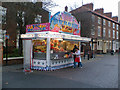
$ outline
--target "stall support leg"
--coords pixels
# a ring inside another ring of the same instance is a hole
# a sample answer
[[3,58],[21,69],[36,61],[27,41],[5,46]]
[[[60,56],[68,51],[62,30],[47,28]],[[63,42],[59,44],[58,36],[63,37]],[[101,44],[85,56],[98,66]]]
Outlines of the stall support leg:
[[47,65],[49,68],[50,64],[50,38],[47,38],[47,51],[46,55],[47,61]]

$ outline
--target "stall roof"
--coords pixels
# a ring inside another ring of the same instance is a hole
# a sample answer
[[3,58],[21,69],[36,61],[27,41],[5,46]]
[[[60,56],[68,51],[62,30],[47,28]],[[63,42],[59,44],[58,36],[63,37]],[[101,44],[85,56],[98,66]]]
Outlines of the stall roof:
[[70,40],[74,40],[78,41],[87,42],[91,41],[91,38],[82,37],[77,35],[66,34],[62,33],[54,32],[46,31],[48,32],[35,32],[23,34],[22,33],[21,38],[27,39],[31,39],[42,38],[54,38],[59,39]]

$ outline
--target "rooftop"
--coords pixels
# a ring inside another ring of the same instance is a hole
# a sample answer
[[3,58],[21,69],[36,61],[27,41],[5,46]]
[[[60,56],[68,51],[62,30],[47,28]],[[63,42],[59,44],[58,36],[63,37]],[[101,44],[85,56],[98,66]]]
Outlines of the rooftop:
[[[105,15],[103,15],[107,13],[104,13],[104,9],[102,8],[97,9],[93,10],[93,3],[89,3],[87,4],[86,4],[82,6],[71,11],[69,12],[72,13],[77,13],[75,12],[79,13],[80,11],[80,9],[84,8],[85,10],[91,13],[103,18],[111,21],[115,23],[120,24],[119,22],[111,18],[113,18],[113,17],[117,17],[118,19],[118,16],[114,16],[110,18],[111,17],[109,17]],[[96,11],[99,10],[103,10],[103,13],[100,13]],[[112,12],[108,12],[111,13],[112,15]],[[90,5],[90,9],[89,7]]]

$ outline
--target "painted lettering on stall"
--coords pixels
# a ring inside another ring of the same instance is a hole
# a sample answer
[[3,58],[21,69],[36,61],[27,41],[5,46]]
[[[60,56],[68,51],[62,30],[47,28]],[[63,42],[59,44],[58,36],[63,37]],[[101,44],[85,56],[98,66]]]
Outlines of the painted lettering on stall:
[[80,28],[78,23],[75,17],[70,14],[71,13],[66,12],[60,13],[62,12],[59,12],[57,13],[53,16],[52,17],[50,23],[50,27],[51,31],[55,32],[59,32],[64,33],[76,35],[80,35]]
[[45,31],[49,31],[49,25],[51,24],[47,23],[43,23],[45,24],[37,24],[27,25],[26,28],[26,32],[34,32]]

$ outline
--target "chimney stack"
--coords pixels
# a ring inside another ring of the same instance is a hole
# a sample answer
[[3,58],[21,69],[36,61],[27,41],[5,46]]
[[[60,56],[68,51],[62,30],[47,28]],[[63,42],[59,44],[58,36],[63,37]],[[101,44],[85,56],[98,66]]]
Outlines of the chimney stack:
[[68,7],[66,5],[65,10],[67,13],[68,11]]
[[93,10],[93,3],[89,3],[82,6],[85,7],[91,10]]
[[107,12],[109,13],[104,13],[104,15],[110,18],[112,17],[112,12]]
[[118,21],[118,18],[119,17],[116,16],[112,17],[113,20]]
[[104,12],[104,9],[102,8],[98,8],[100,9],[95,9],[95,12],[97,12],[101,14],[105,13]]

